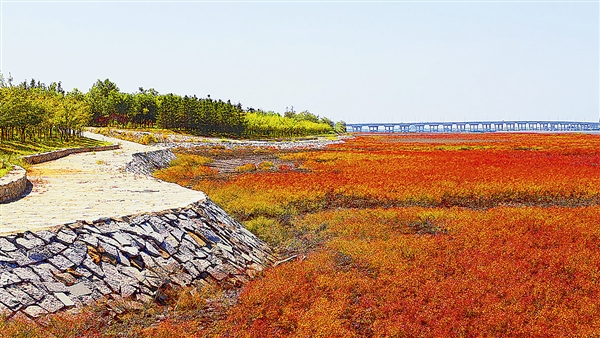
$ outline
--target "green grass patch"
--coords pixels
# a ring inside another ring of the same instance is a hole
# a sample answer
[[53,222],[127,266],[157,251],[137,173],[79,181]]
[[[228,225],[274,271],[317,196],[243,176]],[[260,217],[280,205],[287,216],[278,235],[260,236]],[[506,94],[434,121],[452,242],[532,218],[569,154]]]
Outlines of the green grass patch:
[[110,142],[103,141],[99,141],[83,137],[79,138],[75,138],[68,141],[62,141],[58,139],[52,139],[46,140],[21,142],[13,140],[0,142],[0,156],[12,156],[13,158],[40,153],[69,148],[89,147],[110,145]]
[[58,150],[68,148],[93,147],[110,145],[110,142],[103,141],[99,141],[83,137],[79,137],[66,141],[62,141],[59,139],[53,139],[34,141],[28,141],[22,142],[14,140],[0,142],[0,177],[4,176],[7,172],[11,170],[13,164],[21,166],[25,166],[25,164],[19,159],[24,156]]
[[0,178],[1,178],[7,174],[10,170],[9,168],[0,168]]

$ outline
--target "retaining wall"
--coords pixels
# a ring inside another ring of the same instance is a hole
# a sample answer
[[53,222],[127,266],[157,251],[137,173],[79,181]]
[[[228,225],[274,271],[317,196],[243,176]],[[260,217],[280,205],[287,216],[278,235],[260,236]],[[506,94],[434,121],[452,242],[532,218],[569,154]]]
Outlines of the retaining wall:
[[33,317],[88,303],[106,296],[131,298],[141,301],[152,301],[162,285],[172,283],[183,286],[202,280],[220,283],[243,283],[275,260],[267,245],[226,214],[220,207],[208,199],[182,208],[118,218],[105,218],[90,222],[81,221],[52,229],[0,237],[0,312],[6,312],[9,316],[20,313]]
[[110,145],[108,146],[87,147],[77,148],[73,148],[65,149],[43,153],[31,155],[26,156],[22,157],[23,161],[30,164],[36,164],[45,162],[53,160],[67,156],[71,154],[81,153],[86,152],[103,151],[119,149],[120,145]]
[[126,167],[125,170],[133,173],[145,175],[151,175],[153,171],[163,168],[167,167],[172,160],[177,158],[171,149],[162,149],[148,152],[136,153],[132,155],[132,161],[129,162]]
[[26,170],[18,166],[13,166],[13,169],[4,176],[0,178],[0,203],[4,203],[9,202],[22,196],[27,187],[27,183]]

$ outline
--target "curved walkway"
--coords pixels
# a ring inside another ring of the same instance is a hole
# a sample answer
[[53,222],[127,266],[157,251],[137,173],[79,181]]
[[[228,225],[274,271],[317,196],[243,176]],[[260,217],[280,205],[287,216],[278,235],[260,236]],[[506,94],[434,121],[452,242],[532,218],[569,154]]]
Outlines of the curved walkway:
[[90,133],[83,133],[86,137],[122,144],[119,150],[75,154],[52,161],[31,166],[28,171],[28,179],[33,185],[30,194],[18,200],[7,204],[0,204],[0,234],[38,230],[79,220],[95,220],[102,217],[115,217],[182,207],[206,198],[204,193],[184,188],[176,184],[164,182],[150,177],[137,175],[124,171],[124,167],[131,159],[133,153],[155,150],[159,148],[147,146]]

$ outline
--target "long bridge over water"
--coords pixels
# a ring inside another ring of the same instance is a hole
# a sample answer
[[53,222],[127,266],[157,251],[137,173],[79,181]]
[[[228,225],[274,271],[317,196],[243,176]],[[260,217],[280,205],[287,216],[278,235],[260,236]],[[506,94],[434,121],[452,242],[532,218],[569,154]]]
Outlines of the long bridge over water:
[[471,121],[469,122],[429,122],[383,123],[352,123],[346,124],[347,131],[352,132],[447,132],[484,132],[507,131],[600,131],[600,122],[555,121]]

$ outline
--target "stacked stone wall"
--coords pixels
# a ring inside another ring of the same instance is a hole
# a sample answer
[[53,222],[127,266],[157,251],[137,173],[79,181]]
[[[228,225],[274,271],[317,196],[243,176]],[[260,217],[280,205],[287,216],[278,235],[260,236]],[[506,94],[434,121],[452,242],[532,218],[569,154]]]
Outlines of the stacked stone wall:
[[13,169],[4,176],[0,178],[0,203],[4,203],[9,202],[18,198],[23,195],[27,187],[27,183],[26,170],[18,166],[13,166]]
[[167,167],[173,159],[177,158],[171,149],[162,149],[158,150],[147,152],[136,153],[131,156],[133,157],[132,161],[127,164],[125,170],[132,173],[146,175],[151,175],[153,171],[163,168]]
[[119,149],[120,145],[110,145],[106,146],[88,147],[75,148],[71,148],[54,151],[26,156],[22,157],[23,161],[29,164],[36,164],[46,162],[67,156],[73,154],[87,152],[101,151],[114,150]]
[[162,286],[171,283],[182,286],[189,285],[201,280],[219,283],[243,283],[276,259],[267,245],[226,214],[222,209],[208,199],[182,208],[118,218],[105,218],[90,222],[81,221],[47,230],[28,232],[0,237],[0,312],[6,312],[9,316],[21,313],[33,317],[88,303],[106,296],[116,298],[130,298],[142,301],[152,301]]

